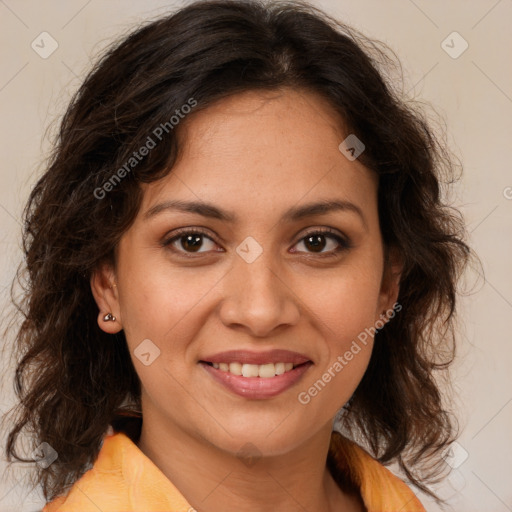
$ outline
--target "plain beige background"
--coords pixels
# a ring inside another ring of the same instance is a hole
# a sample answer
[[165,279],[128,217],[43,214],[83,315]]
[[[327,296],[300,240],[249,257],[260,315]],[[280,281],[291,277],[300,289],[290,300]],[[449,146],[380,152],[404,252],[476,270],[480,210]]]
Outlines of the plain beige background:
[[[509,63],[512,46],[512,0],[450,1],[394,0],[390,1],[368,0],[321,0],[313,3],[371,36],[386,42],[399,56],[405,72],[405,91],[434,106],[446,122],[451,147],[464,163],[464,175],[452,193],[454,202],[464,213],[471,236],[470,242],[484,263],[485,278],[480,278],[472,294],[459,300],[461,316],[460,349],[454,375],[458,397],[456,402],[463,431],[452,456],[447,459],[455,469],[447,482],[436,490],[448,498],[453,510],[461,512],[512,512],[512,341],[508,323],[512,315],[511,239],[512,231],[512,177],[509,161],[512,120],[512,71]],[[62,114],[71,95],[78,86],[91,61],[105,45],[139,21],[169,11],[182,4],[171,0],[106,0],[47,0],[38,2],[25,0],[0,0],[0,102],[1,108],[0,133],[2,144],[0,175],[0,295],[3,311],[8,301],[8,289],[20,257],[20,213],[49,147],[44,131]],[[4,474],[0,483],[0,512],[31,512],[42,508],[41,494],[31,490],[20,480],[22,469]],[[12,368],[2,364],[3,384],[0,405],[2,413],[13,404]],[[30,47],[33,40],[39,41],[41,32],[48,32],[58,45],[56,51],[44,59]],[[419,495],[428,512],[441,510],[424,496]],[[478,276],[472,271],[466,280],[473,284]],[[6,467],[0,460],[0,471]]]

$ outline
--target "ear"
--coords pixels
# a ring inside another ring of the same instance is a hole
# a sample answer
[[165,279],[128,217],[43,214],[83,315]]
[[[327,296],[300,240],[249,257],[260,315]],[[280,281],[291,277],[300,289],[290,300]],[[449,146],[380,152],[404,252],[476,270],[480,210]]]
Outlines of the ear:
[[385,264],[381,283],[381,287],[375,321],[379,320],[383,320],[387,323],[389,320],[389,315],[398,299],[400,284],[400,280],[403,270],[403,260],[397,247],[388,247],[385,259]]
[[[90,281],[91,290],[99,309],[98,319],[97,319],[99,327],[105,332],[112,334],[119,332],[122,328],[117,286],[114,271],[111,265],[105,263],[93,271]],[[104,320],[104,318],[109,312],[116,320]]]

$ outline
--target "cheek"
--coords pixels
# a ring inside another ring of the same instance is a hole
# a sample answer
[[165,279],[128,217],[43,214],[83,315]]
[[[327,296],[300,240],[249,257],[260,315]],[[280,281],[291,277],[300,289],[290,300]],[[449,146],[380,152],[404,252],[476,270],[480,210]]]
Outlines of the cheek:
[[300,404],[312,406],[315,415],[326,420],[337,412],[351,397],[365,373],[372,353],[374,330],[372,330],[377,296],[377,286],[370,280],[364,283],[356,278],[337,281],[333,280],[326,292],[310,298],[311,309],[314,313],[315,329],[321,333],[321,337],[324,341],[323,350],[319,351],[320,358],[316,371],[300,390],[297,397]]
[[214,288],[220,277],[209,273],[203,273],[193,268],[181,268],[173,267],[165,262],[161,255],[157,258],[137,257],[129,254],[118,266],[119,280],[124,286],[119,287],[120,295],[120,306],[123,328],[130,344],[136,343],[138,339],[155,337],[155,342],[163,345],[169,342],[175,329],[183,328],[181,324],[187,324],[186,319],[191,315],[208,293]]
[[[381,274],[370,267],[358,265],[346,265],[331,275],[329,279],[319,278],[317,285],[309,281],[305,298],[305,302],[318,323],[317,327],[325,333],[325,338],[331,340],[330,347],[336,345],[341,350],[361,333],[373,326],[375,321],[375,314],[379,299]],[[379,271],[378,261],[373,266]]]

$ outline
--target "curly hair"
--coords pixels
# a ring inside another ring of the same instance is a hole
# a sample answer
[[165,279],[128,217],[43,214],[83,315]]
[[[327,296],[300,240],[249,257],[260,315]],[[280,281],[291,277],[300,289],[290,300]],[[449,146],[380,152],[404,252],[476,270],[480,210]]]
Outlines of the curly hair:
[[8,461],[34,462],[17,454],[16,443],[24,428],[34,434],[34,446],[46,441],[58,452],[58,460],[46,468],[36,467],[37,479],[47,500],[65,492],[95,460],[108,425],[122,426],[124,414],[140,415],[140,382],[132,363],[123,331],[116,335],[105,334],[97,325],[98,308],[91,293],[90,277],[103,261],[114,263],[117,244],[138,213],[142,197],[142,183],[153,182],[169,174],[182,146],[179,126],[165,134],[157,145],[105,193],[99,192],[156,128],[164,124],[193,97],[197,103],[190,116],[224,98],[247,90],[272,90],[285,87],[320,93],[344,122],[344,128],[364,142],[365,148],[358,161],[379,175],[378,210],[384,248],[398,250],[404,263],[398,300],[403,309],[390,323],[376,333],[376,341],[367,371],[339,418],[341,428],[357,436],[383,465],[396,461],[412,483],[438,500],[428,485],[440,472],[442,451],[458,436],[458,423],[445,404],[438,379],[445,375],[455,355],[455,310],[458,281],[473,253],[467,242],[463,216],[442,197],[442,185],[454,183],[455,158],[432,127],[420,103],[399,92],[400,81],[389,78],[400,66],[392,51],[304,2],[196,1],[178,11],[149,21],[106,49],[75,94],[61,121],[58,136],[45,170],[31,192],[24,211],[23,249],[25,258],[18,271],[19,296],[11,295],[22,318],[15,336],[17,406],[5,448]]

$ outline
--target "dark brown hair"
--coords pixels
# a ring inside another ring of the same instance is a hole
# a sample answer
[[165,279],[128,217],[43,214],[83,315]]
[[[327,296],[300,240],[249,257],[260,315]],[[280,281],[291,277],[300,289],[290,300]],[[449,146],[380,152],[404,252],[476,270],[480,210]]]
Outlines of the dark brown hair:
[[[442,198],[441,184],[454,181],[454,158],[435,133],[418,103],[400,96],[398,82],[385,77],[398,68],[391,51],[307,4],[296,2],[219,1],[194,2],[179,11],[145,24],[108,49],[86,78],[67,109],[47,168],[33,189],[24,212],[23,246],[25,261],[18,272],[22,298],[13,297],[22,316],[16,339],[15,389],[19,399],[15,421],[6,443],[7,460],[34,461],[19,457],[14,444],[24,428],[35,434],[34,447],[45,441],[58,452],[58,459],[47,468],[35,468],[46,500],[63,493],[95,460],[108,424],[120,426],[123,411],[140,412],[140,385],[122,331],[113,337],[100,330],[96,321],[98,310],[90,289],[90,275],[104,260],[115,264],[115,247],[138,213],[142,195],[141,185],[168,175],[180,151],[179,128],[169,128],[169,119],[187,103],[197,102],[190,115],[238,92],[292,87],[321,94],[344,121],[344,128],[366,144],[358,160],[379,175],[378,206],[385,251],[395,246],[404,262],[398,299],[402,311],[377,333],[369,367],[339,420],[343,430],[357,436],[381,463],[397,462],[412,483],[433,496],[426,486],[441,471],[441,451],[457,437],[456,423],[444,406],[438,382],[455,355],[455,308],[458,280],[473,253],[465,241],[466,233],[462,216]],[[118,180],[112,178],[162,124],[168,128],[154,148]]]

